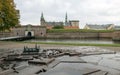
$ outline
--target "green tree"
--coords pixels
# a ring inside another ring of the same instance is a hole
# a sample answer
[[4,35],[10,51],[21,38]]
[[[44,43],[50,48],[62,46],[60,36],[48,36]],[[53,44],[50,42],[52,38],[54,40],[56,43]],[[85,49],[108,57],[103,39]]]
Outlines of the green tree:
[[54,29],[64,29],[64,26],[62,25],[57,25],[52,28]]
[[14,3],[14,0],[0,0],[0,30],[2,31],[6,30],[10,30],[10,28],[14,27],[19,24],[19,14],[18,9],[17,11]]
[[2,26],[3,22],[2,17],[2,1],[0,0],[0,30],[2,30]]

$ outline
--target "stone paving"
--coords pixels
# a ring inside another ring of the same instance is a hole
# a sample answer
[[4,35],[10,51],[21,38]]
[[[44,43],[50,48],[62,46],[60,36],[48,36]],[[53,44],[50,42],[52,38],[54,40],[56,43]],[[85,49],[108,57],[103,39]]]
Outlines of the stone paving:
[[[6,74],[1,73],[1,71],[0,70],[0,75],[120,75],[120,54],[119,52],[117,53],[108,49],[104,49],[97,47],[93,47],[87,46],[89,47],[83,46],[79,47],[75,46],[76,47],[47,47],[42,49],[52,49],[63,50],[63,52],[71,53],[72,52],[76,52],[80,53],[80,55],[72,56],[64,55],[57,57],[52,57],[56,60],[47,65],[33,64],[28,64],[28,62],[26,61],[22,61],[23,66],[20,65],[20,63],[18,63],[18,68],[16,73],[14,70],[9,69]],[[18,50],[15,50],[14,53],[22,53]],[[51,54],[51,52],[46,52],[47,55]],[[59,55],[59,52],[55,52],[53,53],[58,53]]]

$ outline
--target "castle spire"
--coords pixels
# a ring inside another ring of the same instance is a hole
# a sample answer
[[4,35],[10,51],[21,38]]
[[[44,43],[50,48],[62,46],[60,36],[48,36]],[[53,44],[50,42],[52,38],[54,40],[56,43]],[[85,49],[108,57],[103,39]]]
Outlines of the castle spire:
[[41,21],[44,20],[43,11],[41,14]]
[[67,25],[68,19],[67,13],[66,11],[65,20],[65,25]]
[[41,20],[40,21],[42,26],[46,25],[45,24],[45,21],[44,16],[42,11],[41,16]]

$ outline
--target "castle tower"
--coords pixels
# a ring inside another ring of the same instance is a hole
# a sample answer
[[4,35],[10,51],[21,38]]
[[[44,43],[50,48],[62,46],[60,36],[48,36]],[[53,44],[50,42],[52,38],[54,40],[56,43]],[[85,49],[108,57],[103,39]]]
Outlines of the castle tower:
[[44,26],[45,26],[45,20],[43,15],[43,11],[41,14],[41,18],[40,22],[41,24],[39,25]]
[[69,25],[68,24],[68,17],[66,12],[65,19],[65,26]]

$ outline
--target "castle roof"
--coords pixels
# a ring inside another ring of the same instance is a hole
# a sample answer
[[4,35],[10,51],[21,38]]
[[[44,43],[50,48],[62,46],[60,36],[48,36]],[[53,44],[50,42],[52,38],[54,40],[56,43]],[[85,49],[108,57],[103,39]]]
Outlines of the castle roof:
[[63,25],[63,22],[46,22],[47,25],[50,26],[62,25]]

